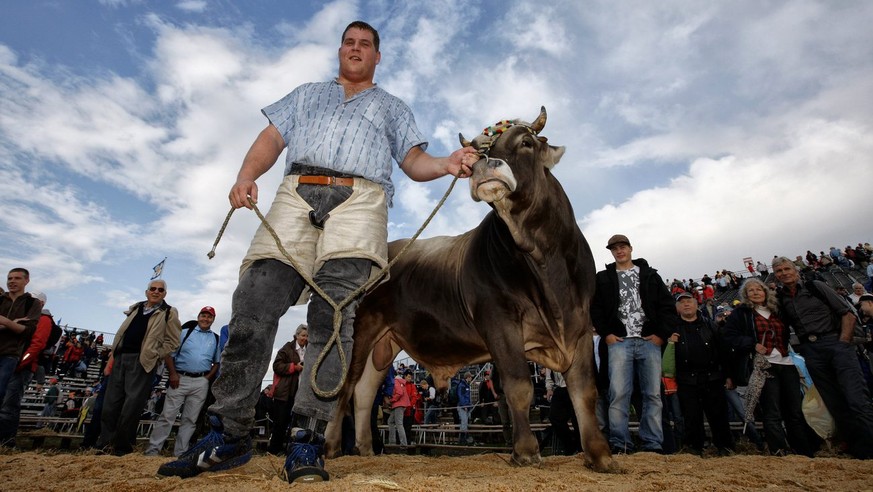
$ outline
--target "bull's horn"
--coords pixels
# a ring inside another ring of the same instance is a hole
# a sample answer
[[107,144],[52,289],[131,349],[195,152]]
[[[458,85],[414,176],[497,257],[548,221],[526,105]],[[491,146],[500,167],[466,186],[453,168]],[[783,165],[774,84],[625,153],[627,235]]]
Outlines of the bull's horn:
[[531,127],[535,133],[539,133],[544,127],[546,122],[547,117],[545,108],[542,105],[540,114],[537,118],[532,124]]
[[472,146],[472,142],[469,141],[463,137],[462,133],[459,133],[458,135],[460,143],[463,147],[467,147]]

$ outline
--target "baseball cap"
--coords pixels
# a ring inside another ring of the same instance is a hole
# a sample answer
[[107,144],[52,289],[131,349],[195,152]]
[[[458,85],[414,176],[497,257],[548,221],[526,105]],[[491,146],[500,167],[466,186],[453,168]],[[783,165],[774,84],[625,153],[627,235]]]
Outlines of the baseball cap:
[[616,244],[624,243],[630,246],[631,244],[629,240],[625,235],[619,234],[614,234],[608,241],[606,247],[607,249],[611,249]]
[[47,299],[46,294],[42,292],[38,291],[35,291],[30,293],[33,298],[39,299],[42,303],[43,305],[46,303]]
[[199,314],[205,312],[209,313],[210,314],[214,317],[216,316],[215,310],[213,307],[209,306],[205,306],[200,310]]
[[684,298],[694,298],[692,294],[686,291],[682,291],[675,294],[674,298],[676,302],[677,302]]
[[860,296],[858,302],[859,303],[862,301],[873,301],[873,294],[865,293]]

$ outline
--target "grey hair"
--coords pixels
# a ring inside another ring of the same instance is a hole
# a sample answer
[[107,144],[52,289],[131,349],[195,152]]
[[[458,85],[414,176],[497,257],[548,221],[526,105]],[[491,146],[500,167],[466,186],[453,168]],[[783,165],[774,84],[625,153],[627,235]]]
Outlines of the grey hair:
[[165,280],[161,279],[154,279],[149,281],[147,285],[146,290],[148,290],[153,284],[158,283],[162,284],[165,290],[167,290],[167,284]]
[[308,326],[305,324],[300,324],[297,328],[295,332],[295,338],[303,331],[307,331],[308,333]]
[[742,285],[739,291],[739,295],[742,305],[755,309],[757,305],[749,300],[747,296],[747,290],[750,285],[758,285],[762,287],[766,296],[764,306],[772,312],[777,314],[778,310],[778,305],[775,292],[771,289],[763,282],[757,278],[748,278]]
[[771,267],[775,270],[776,267],[784,263],[788,263],[792,265],[795,269],[799,271],[800,269],[793,261],[784,256],[779,256],[774,258],[771,263]]

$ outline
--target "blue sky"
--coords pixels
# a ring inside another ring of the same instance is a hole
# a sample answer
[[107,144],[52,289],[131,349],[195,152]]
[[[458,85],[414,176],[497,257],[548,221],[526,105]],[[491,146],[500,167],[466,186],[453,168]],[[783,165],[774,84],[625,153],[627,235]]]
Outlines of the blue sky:
[[[375,82],[409,103],[434,155],[444,155],[456,148],[458,131],[471,137],[496,120],[520,117],[531,121],[545,105],[550,115],[543,134],[568,150],[555,172],[567,191],[599,267],[612,260],[603,245],[617,231],[631,237],[637,257],[644,257],[666,277],[698,277],[722,268],[741,270],[743,256],[762,260],[873,240],[868,215],[873,153],[873,2],[822,2],[806,0],[765,2],[629,1],[333,1],[47,1],[5,2],[0,17],[0,171],[0,265],[29,267],[33,275],[29,289],[46,291],[54,316],[73,326],[115,332],[128,305],[141,299],[153,266],[166,256],[167,301],[179,308],[184,322],[207,303],[217,309],[216,327],[227,322],[240,261],[258,222],[251,212],[236,213],[213,261],[205,257],[228,210],[227,194],[248,146],[266,122],[258,110],[302,83],[335,77],[340,33],[351,20],[364,19],[380,29],[382,58]],[[414,183],[398,172],[389,235],[394,239],[412,235],[450,184],[448,177],[428,184]],[[461,182],[424,235],[457,234],[474,227],[489,209],[473,202]],[[261,204],[269,204],[282,175],[280,164],[260,179]],[[276,345],[280,347],[305,316],[303,308],[293,308],[283,319]]]

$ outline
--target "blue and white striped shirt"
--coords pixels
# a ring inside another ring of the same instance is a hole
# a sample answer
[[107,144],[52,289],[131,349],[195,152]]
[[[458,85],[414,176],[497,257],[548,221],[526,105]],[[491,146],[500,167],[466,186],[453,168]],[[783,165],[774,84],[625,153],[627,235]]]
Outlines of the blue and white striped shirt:
[[289,173],[293,163],[323,167],[342,173],[363,177],[381,185],[385,191],[389,207],[392,203],[394,188],[391,178],[392,169],[391,158],[400,164],[414,145],[426,150],[427,145],[416,125],[412,112],[402,100],[375,86],[346,99],[343,85],[335,81],[303,84],[278,101],[264,108],[262,112],[282,135],[287,147],[285,174]]

